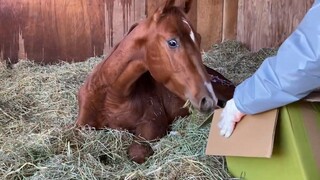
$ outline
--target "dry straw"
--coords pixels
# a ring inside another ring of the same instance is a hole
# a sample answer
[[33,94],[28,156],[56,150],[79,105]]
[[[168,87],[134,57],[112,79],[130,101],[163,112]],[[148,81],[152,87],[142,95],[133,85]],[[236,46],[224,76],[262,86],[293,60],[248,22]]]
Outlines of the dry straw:
[[[0,65],[0,122],[1,126],[0,133],[0,179],[115,179],[226,179],[231,178],[227,172],[225,162],[223,157],[206,156],[204,153],[208,134],[209,127],[197,128],[206,117],[195,112],[187,118],[179,118],[172,126],[172,132],[158,142],[150,142],[155,152],[153,156],[149,158],[147,162],[141,165],[131,162],[127,157],[126,151],[132,140],[132,135],[126,132],[108,129],[99,131],[91,130],[80,131],[73,126],[77,111],[77,105],[76,94],[79,87],[93,67],[102,58],[91,58],[84,62],[78,63],[62,63],[54,65],[39,65],[29,61],[21,61],[11,68]],[[217,70],[236,83],[240,82],[253,73],[264,58],[274,53],[274,50],[263,50],[256,53],[251,53],[240,44],[236,42],[228,42],[213,46],[211,51],[203,54],[205,63]]]

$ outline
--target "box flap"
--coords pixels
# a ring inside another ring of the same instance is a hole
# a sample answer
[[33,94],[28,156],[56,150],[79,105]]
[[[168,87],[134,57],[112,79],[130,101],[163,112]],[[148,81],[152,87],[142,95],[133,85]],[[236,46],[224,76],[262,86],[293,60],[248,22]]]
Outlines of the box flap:
[[254,157],[271,157],[273,148],[275,131],[278,113],[278,109],[271,110],[266,112],[254,115],[247,115],[238,123],[236,128],[232,135],[228,138],[221,137],[219,133],[218,123],[219,119],[222,109],[220,109],[215,111],[213,119],[210,130],[206,151],[207,155],[235,156]]

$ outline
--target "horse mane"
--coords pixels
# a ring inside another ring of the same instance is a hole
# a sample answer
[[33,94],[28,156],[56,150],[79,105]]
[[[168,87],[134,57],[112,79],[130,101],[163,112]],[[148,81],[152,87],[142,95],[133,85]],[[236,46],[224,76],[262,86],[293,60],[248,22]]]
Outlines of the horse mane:
[[[125,36],[122,38],[124,38],[131,33],[133,29],[135,29],[138,25],[138,23],[134,23],[129,29]],[[117,43],[113,48],[108,57],[117,49],[121,41]]]
[[133,24],[129,29],[126,35],[128,35],[134,28],[138,26],[139,22],[138,24],[137,22]]
[[[115,51],[118,47],[121,42],[122,41],[119,42],[113,47],[111,52],[109,54],[104,60],[105,62],[100,65],[102,66],[100,66],[101,68],[106,61]],[[135,23],[132,25],[131,26],[126,34],[123,38],[124,38],[132,32],[134,28],[135,29],[139,24],[140,23]]]

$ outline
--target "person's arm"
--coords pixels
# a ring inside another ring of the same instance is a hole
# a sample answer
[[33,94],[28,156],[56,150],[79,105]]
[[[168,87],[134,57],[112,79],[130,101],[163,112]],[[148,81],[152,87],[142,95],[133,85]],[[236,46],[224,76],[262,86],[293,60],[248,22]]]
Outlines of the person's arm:
[[297,28],[285,41],[279,48],[277,55],[266,59],[255,73],[249,78],[236,87],[235,93],[233,99],[227,103],[226,107],[222,113],[222,116],[219,124],[220,130],[221,128],[220,134],[226,137],[230,136],[234,128],[235,123],[241,120],[244,114],[254,114],[262,112],[282,106],[301,99],[320,86],[320,0],[316,0],[314,4],[305,16]]

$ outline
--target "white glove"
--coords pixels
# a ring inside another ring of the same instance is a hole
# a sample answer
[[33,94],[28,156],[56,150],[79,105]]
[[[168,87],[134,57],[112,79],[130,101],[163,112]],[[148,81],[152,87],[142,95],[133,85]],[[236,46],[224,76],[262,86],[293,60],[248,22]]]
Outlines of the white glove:
[[244,114],[238,110],[235,104],[233,99],[229,99],[231,100],[227,101],[226,105],[221,114],[220,121],[218,124],[218,125],[220,129],[220,135],[225,137],[228,138],[232,133],[235,127],[235,124],[240,121],[245,114]]

